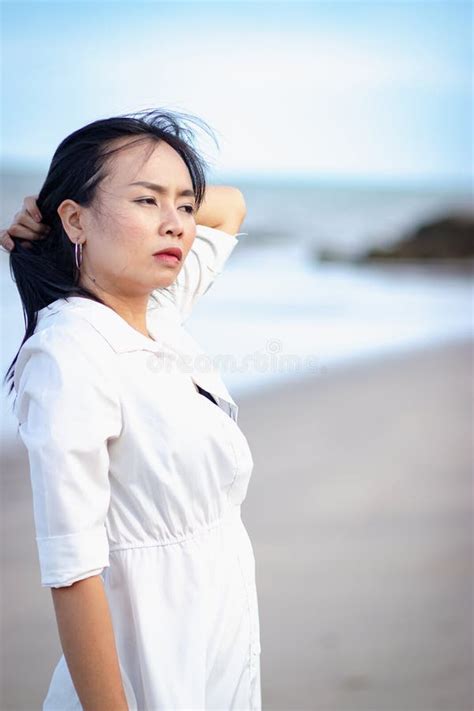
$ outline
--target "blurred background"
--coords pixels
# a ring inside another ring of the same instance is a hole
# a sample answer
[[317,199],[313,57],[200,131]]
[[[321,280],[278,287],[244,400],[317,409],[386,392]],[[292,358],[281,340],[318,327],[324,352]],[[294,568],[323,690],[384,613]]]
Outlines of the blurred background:
[[[209,163],[209,183],[235,185],[245,194],[248,212],[230,262],[186,325],[193,335],[220,363],[223,378],[239,405],[239,422],[251,445],[255,466],[243,513],[255,550],[261,622],[263,708],[290,711],[468,711],[473,708],[472,521],[472,271],[474,252],[472,193],[472,4],[456,0],[288,2],[2,1],[1,228],[6,228],[26,195],[38,192],[55,148],[68,133],[97,118],[158,106],[199,116],[215,131],[218,147],[203,134],[196,137]],[[27,465],[5,390],[2,399],[2,644],[2,710],[23,711],[39,707],[60,651],[50,594],[39,586]],[[25,330],[20,301],[10,274],[8,253],[0,252],[2,378],[20,345]]]

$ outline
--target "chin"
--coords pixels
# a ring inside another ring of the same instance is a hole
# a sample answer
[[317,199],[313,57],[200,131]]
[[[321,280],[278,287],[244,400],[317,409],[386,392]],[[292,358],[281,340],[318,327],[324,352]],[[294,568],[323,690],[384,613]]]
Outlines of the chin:
[[159,281],[159,283],[155,282],[156,283],[152,286],[152,290],[159,289],[163,289],[169,287],[176,280],[177,272],[171,272],[167,275],[164,275]]

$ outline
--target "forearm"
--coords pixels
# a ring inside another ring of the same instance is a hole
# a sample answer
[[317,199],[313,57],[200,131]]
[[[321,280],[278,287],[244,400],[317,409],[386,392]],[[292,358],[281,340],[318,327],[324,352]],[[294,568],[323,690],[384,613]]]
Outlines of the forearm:
[[244,197],[240,190],[231,186],[209,185],[206,189],[204,200],[195,217],[196,224],[222,229],[230,233],[236,233],[239,229],[246,215],[246,207]]
[[101,576],[91,576],[68,587],[51,588],[62,649],[76,690],[84,711],[128,711],[128,706],[122,681],[110,611]]

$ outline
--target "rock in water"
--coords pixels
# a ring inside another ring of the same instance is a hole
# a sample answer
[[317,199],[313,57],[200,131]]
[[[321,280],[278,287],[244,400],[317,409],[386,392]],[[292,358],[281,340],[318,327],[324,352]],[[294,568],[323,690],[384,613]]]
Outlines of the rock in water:
[[452,214],[421,225],[410,234],[391,245],[379,248],[372,248],[358,258],[362,261],[376,259],[447,259],[474,258],[474,214]]

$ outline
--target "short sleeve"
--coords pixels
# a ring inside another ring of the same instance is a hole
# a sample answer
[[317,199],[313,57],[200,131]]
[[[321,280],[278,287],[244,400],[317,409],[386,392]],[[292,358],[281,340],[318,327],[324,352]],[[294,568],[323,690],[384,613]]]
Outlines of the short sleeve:
[[90,576],[100,574],[109,563],[108,538],[105,523],[110,500],[109,463],[108,442],[121,432],[121,410],[117,392],[86,338],[68,328],[51,326],[29,338],[22,347],[17,361],[14,378],[16,394],[14,411],[19,423],[19,433],[28,453],[41,581],[42,587],[63,587]]
[[[239,241],[237,237],[248,233],[239,233],[233,235],[218,229],[197,224],[196,231],[196,236],[192,247],[187,255],[175,281],[168,287],[155,290],[152,295],[160,305],[165,306],[171,304],[177,308],[182,323],[189,317],[194,306],[200,297],[206,293],[223,270],[226,262],[237,245]],[[151,309],[153,306],[153,300],[151,300]]]

